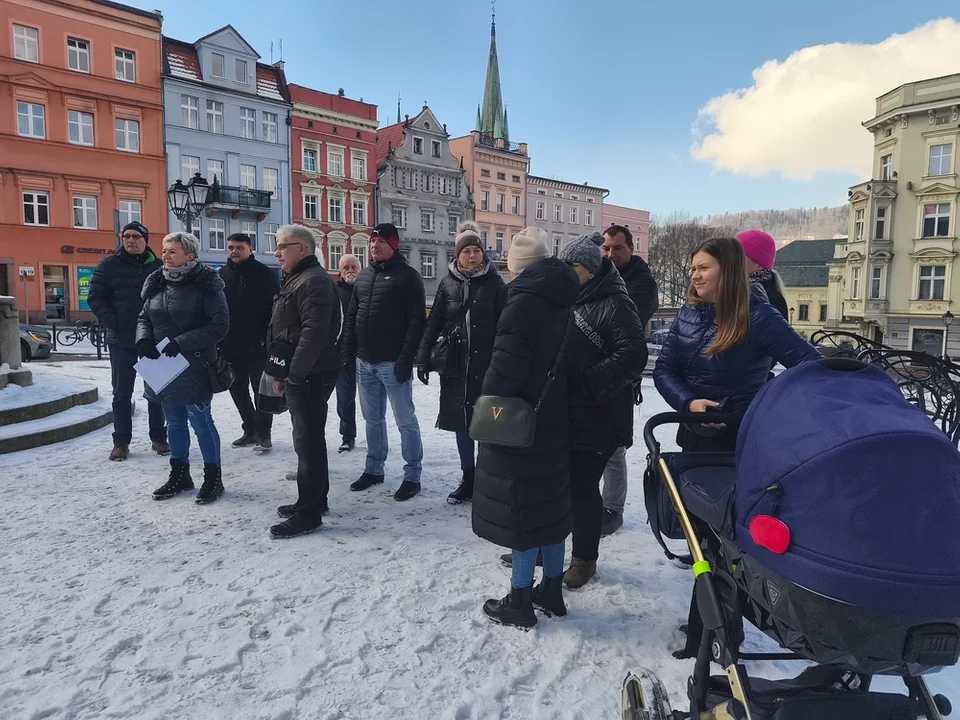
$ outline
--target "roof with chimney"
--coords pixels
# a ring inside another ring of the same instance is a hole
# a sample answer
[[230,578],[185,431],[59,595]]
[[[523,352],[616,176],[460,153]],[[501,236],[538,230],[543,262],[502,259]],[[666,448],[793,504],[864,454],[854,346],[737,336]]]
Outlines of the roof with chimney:
[[842,239],[827,239],[825,240],[796,240],[777,250],[774,268],[782,279],[784,286],[791,287],[827,287],[829,283],[829,273],[827,264],[833,260],[836,245],[846,241]]

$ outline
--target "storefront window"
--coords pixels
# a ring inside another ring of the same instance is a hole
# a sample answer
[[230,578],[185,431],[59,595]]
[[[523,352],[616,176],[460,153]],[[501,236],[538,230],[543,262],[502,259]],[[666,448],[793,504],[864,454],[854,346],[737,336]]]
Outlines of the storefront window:
[[66,278],[67,267],[63,266],[44,266],[44,293],[46,308],[46,319],[51,320],[62,320],[66,318],[66,289],[67,285]]

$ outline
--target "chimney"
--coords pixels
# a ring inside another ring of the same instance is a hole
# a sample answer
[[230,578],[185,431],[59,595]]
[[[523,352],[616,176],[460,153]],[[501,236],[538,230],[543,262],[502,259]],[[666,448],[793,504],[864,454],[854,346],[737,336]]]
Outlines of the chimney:
[[285,64],[283,60],[279,60],[273,64],[273,68],[274,67],[284,72]]

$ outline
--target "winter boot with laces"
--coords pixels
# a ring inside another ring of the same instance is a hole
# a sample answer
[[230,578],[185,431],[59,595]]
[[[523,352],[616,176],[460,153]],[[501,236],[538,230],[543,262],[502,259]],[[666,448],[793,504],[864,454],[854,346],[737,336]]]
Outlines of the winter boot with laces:
[[562,592],[563,588],[563,576],[552,578],[544,577],[540,583],[534,587],[532,594],[532,603],[534,607],[542,610],[547,617],[561,617],[567,614]]
[[519,589],[511,587],[509,594],[500,600],[489,599],[483,605],[483,613],[494,622],[502,625],[516,627],[527,630],[537,625],[537,618],[532,603],[532,587]]
[[153,498],[156,500],[162,500],[171,498],[184,491],[194,489],[194,484],[190,474],[189,463],[176,459],[171,459],[170,462],[171,469],[168,481],[162,486],[153,492]]
[[474,470],[468,470],[463,472],[463,478],[458,488],[448,496],[447,500],[448,504],[460,504],[471,500],[473,492],[475,472]]
[[204,464],[204,480],[201,488],[197,495],[196,500],[196,504],[208,504],[213,502],[223,494],[224,490],[221,473],[221,466],[213,464]]

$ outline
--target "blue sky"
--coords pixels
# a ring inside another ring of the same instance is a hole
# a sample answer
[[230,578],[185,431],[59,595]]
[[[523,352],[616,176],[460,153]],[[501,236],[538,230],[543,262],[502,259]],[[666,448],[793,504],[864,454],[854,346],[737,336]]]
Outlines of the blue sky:
[[[697,113],[710,99],[754,84],[753,71],[769,60],[783,61],[802,48],[833,43],[876,44],[943,16],[921,3],[879,0],[866,11],[862,5],[812,0],[800,3],[742,0],[731,3],[654,0],[499,0],[497,7],[497,34],[503,94],[508,107],[511,140],[529,142],[533,173],[604,186],[611,190],[609,201],[664,213],[682,209],[696,215],[756,208],[811,207],[843,203],[847,187],[862,178],[849,168],[818,173],[807,179],[786,179],[782,170],[761,168],[754,177],[691,157]],[[201,4],[195,0],[133,0],[134,5],[163,12],[165,34],[190,42],[230,22],[270,62],[270,41],[279,60],[277,41],[282,38],[288,80],[333,93],[342,87],[349,96],[378,104],[382,124],[395,122],[398,91],[402,93],[404,114],[416,115],[425,99],[454,137],[472,130],[483,86],[489,41],[490,5],[488,0],[357,0],[348,2],[275,0]],[[864,58],[840,47],[813,63],[822,77],[841,80],[852,71],[863,72]],[[781,127],[775,115],[789,103],[776,93],[788,93],[793,81],[781,80],[756,111],[770,114],[769,126]],[[864,167],[869,168],[869,135],[859,127],[864,101],[839,119],[863,146]],[[872,97],[903,82],[879,62],[867,93]],[[960,62],[927,55],[916,71],[937,75],[960,71]],[[795,135],[762,141],[820,148],[828,168],[830,151],[817,135]],[[719,164],[733,167],[742,153],[732,136],[724,152],[735,159]]]

